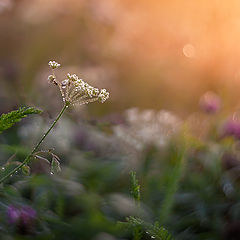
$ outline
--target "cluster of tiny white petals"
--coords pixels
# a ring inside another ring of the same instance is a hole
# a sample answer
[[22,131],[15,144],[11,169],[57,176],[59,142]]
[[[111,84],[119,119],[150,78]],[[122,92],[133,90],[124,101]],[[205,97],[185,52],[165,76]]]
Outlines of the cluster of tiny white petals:
[[74,81],[78,82],[77,81],[81,80],[81,78],[80,80],[76,74],[72,74],[68,73],[67,76],[69,80],[74,82]]
[[106,101],[109,97],[109,92],[106,91],[106,89],[101,89],[101,91],[99,95],[98,94],[99,99],[102,103]]
[[53,69],[55,69],[61,66],[60,64],[55,61],[49,61],[48,65]]
[[[70,105],[81,104],[79,105],[86,104],[96,101],[100,101],[102,103],[106,101],[109,97],[109,93],[106,89],[102,89],[100,90],[90,85],[84,81],[75,74],[72,74],[68,73],[67,75],[67,79],[64,80],[60,82],[55,80],[57,79],[56,78],[53,71],[53,74],[48,77],[49,81],[55,83],[59,88],[64,102],[69,104]],[[49,66],[53,69],[57,68],[57,67],[61,65],[59,64],[54,61],[50,61]]]

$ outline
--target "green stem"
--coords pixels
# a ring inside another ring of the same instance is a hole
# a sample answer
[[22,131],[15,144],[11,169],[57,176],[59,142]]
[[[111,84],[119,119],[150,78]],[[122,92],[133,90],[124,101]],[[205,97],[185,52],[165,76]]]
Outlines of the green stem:
[[46,132],[35,146],[31,152],[24,160],[21,164],[8,173],[7,175],[0,179],[0,183],[2,183],[4,181],[13,174],[21,168],[30,161],[30,159],[32,155],[38,148],[47,136],[49,133],[53,128],[61,117],[65,111],[66,109],[69,105],[68,103],[65,103],[64,106],[59,114],[50,127]]

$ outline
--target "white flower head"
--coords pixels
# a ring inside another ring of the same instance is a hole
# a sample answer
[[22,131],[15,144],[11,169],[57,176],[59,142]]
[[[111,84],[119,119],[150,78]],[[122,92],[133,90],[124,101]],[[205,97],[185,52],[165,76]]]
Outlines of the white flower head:
[[[67,79],[61,81],[57,81],[53,71],[53,74],[52,74],[48,77],[49,81],[54,83],[54,84],[58,85],[59,88],[64,102],[70,105],[81,104],[79,105],[85,104],[89,104],[87,103],[98,101],[102,103],[104,103],[109,97],[109,93],[106,89],[102,89],[100,90],[90,85],[84,81],[75,74],[72,74],[68,73],[67,75]],[[58,67],[61,65],[59,64],[54,61],[49,61],[49,65],[52,69],[53,70]]]
[[49,61],[48,65],[53,69],[55,69],[61,66],[60,64],[55,61]]

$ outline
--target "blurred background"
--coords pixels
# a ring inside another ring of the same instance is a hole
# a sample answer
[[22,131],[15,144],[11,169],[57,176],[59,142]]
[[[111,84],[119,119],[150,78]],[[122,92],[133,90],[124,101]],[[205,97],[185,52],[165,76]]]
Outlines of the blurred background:
[[63,67],[77,73],[87,81],[92,82],[96,81],[98,86],[103,86],[109,89],[111,93],[111,101],[103,108],[107,112],[117,112],[126,108],[134,106],[145,108],[165,108],[185,114],[197,109],[199,96],[209,89],[215,91],[225,98],[227,107],[233,108],[238,106],[238,90],[240,79],[240,73],[238,64],[240,55],[238,48],[239,38],[239,12],[240,4],[237,0],[223,1],[192,1],[184,0],[160,1],[96,0],[53,0],[49,1],[41,0],[0,0],[0,29],[1,49],[0,53],[1,105],[1,111],[5,110],[4,105],[8,109],[17,104],[28,103],[49,108],[45,91],[49,88],[46,83],[46,76],[49,71],[46,63],[52,59],[61,63]]
[[[22,160],[52,121],[63,105],[58,88],[48,83],[47,77],[51,72],[48,65],[49,60],[55,60],[62,65],[56,72],[58,79],[64,79],[67,73],[74,73],[97,88],[106,88],[110,93],[110,99],[104,104],[96,103],[69,109],[54,131],[42,145],[42,149],[54,148],[61,160],[62,172],[55,176],[49,176],[49,166],[42,164],[31,167],[31,177],[23,178],[17,175],[8,181],[12,184],[1,189],[1,222],[6,223],[0,229],[1,233],[11,238],[4,229],[7,225],[6,208],[10,203],[14,205],[29,205],[36,210],[37,220],[35,227],[10,229],[11,236],[38,234],[40,239],[76,239],[113,240],[133,239],[130,231],[124,234],[114,227],[117,221],[124,221],[127,215],[136,215],[130,193],[129,170],[136,170],[142,188],[142,216],[150,222],[159,221],[178,239],[221,239],[240,240],[239,182],[240,152],[239,144],[240,134],[239,109],[240,63],[240,2],[236,0],[221,1],[217,0],[192,1],[188,0],[137,0],[0,0],[0,113],[8,112],[22,106],[34,106],[43,110],[42,115],[29,117],[0,136],[0,161],[2,165],[11,157]],[[146,232],[141,239],[152,239]]]

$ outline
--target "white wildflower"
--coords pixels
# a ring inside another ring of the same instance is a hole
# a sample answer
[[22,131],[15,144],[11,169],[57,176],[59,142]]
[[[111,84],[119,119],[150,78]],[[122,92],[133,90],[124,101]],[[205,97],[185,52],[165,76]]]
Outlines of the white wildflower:
[[55,69],[61,66],[60,65],[60,64],[55,61],[49,61],[48,65],[53,69]]
[[[64,80],[60,82],[56,80],[56,78],[53,71],[53,74],[48,77],[49,81],[55,83],[59,88],[64,102],[70,105],[81,104],[79,105],[86,104],[87,104],[91,102],[99,101],[102,103],[106,101],[109,97],[109,92],[108,92],[104,89],[99,90],[99,89],[91,86],[80,78],[75,74],[72,74],[68,73],[67,75],[67,79]],[[54,61],[49,61],[49,65],[52,69],[53,70],[58,67],[61,65],[59,64]]]

